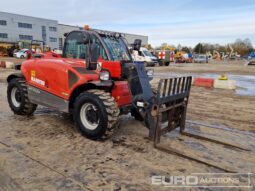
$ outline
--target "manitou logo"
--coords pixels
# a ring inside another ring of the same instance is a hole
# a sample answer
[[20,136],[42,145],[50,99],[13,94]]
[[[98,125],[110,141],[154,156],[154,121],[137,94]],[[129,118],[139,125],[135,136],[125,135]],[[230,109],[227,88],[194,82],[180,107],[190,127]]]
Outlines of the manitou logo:
[[45,81],[39,79],[32,76],[31,77],[31,81],[32,81],[43,86],[45,86]]

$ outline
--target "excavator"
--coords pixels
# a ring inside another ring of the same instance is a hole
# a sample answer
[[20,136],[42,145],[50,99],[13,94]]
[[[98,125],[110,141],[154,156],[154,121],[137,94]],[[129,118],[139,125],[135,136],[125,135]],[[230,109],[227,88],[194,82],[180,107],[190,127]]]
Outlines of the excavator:
[[[191,76],[174,77],[164,78],[160,79],[156,90],[152,88],[150,82],[153,72],[152,70],[146,70],[142,62],[134,62],[132,58],[124,36],[118,33],[112,33],[85,28],[84,30],[72,31],[66,35],[62,57],[52,52],[46,52],[35,56],[28,54],[27,60],[21,64],[21,72],[14,73],[8,76],[7,80],[8,84],[7,95],[9,105],[14,114],[26,116],[32,115],[36,109],[38,105],[49,107],[62,112],[69,113],[73,116],[74,123],[82,135],[91,139],[97,140],[102,138],[113,128],[118,124],[118,119],[120,115],[129,113],[144,124],[149,130],[148,136],[153,142],[155,147],[160,149],[159,144],[161,136],[177,128],[179,128],[182,135],[193,136],[185,131],[185,127],[186,115],[192,80]],[[200,160],[184,155],[181,151],[171,150],[171,153],[198,162],[205,164],[210,165]],[[132,50],[140,50],[142,40],[136,39],[132,45]],[[202,139],[196,135],[195,138]],[[207,137],[204,140],[210,141]]]

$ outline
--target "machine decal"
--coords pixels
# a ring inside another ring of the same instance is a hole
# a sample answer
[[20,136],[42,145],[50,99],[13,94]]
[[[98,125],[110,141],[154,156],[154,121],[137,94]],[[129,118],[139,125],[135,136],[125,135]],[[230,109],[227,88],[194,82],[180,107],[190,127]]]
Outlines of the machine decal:
[[70,96],[69,95],[68,93],[62,92],[62,95],[66,96]]
[[35,70],[31,70],[31,81],[32,81],[40,85],[45,86],[45,81],[44,81],[40,79],[36,78],[36,71]]
[[31,81],[32,81],[43,86],[45,86],[45,81],[39,79],[31,76]]

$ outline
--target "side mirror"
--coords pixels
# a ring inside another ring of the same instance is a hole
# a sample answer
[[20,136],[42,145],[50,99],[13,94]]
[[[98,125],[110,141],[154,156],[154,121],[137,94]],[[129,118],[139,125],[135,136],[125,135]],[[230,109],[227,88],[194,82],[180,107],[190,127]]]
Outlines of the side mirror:
[[142,43],[142,40],[140,39],[135,39],[133,46],[133,49],[137,51],[139,51]]

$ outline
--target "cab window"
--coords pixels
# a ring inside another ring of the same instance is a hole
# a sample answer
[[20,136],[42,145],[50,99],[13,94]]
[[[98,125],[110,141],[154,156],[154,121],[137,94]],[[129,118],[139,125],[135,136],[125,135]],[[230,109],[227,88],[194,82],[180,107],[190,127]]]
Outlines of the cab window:
[[102,44],[98,38],[99,37],[94,36],[96,35],[91,35],[91,50],[92,54],[91,56],[93,61],[97,61],[100,56],[103,58],[101,59],[108,60],[108,58],[105,50]]
[[84,43],[83,38],[84,40],[84,34],[81,32],[74,32],[70,34],[66,37],[65,44],[64,52],[63,56],[67,58],[84,59],[87,57],[87,51],[89,47],[89,43],[85,44]]

